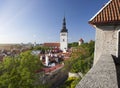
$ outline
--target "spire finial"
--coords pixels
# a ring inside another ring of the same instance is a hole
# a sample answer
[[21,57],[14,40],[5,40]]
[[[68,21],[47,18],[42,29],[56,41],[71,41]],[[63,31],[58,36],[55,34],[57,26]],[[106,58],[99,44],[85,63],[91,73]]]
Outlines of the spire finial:
[[65,12],[64,10],[64,16],[63,20],[66,24]]
[[66,20],[64,16],[63,21],[63,29],[66,29]]

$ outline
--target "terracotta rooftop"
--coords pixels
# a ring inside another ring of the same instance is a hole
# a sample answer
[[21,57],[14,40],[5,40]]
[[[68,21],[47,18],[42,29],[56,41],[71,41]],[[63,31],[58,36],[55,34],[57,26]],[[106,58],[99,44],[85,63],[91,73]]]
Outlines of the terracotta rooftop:
[[90,19],[89,23],[93,25],[102,24],[120,24],[120,0],[109,0],[109,1],[102,9],[101,8],[99,12],[94,15],[96,16],[94,16]]
[[78,41],[83,42],[84,42],[84,40],[82,38]]
[[44,71],[45,73],[49,73],[57,70],[63,67],[65,65],[59,64],[58,65],[51,67],[47,68],[45,67],[41,69],[36,71],[36,73],[38,73]]
[[60,47],[60,43],[44,43],[44,46],[51,47]]

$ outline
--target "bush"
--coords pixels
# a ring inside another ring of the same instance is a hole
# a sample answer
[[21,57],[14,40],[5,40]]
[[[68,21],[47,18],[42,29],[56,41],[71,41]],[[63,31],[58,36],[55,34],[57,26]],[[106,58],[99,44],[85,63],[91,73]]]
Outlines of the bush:
[[80,81],[80,78],[71,77],[69,78],[65,81],[64,85],[63,85],[59,88],[75,88],[76,84]]
[[[75,73],[81,72],[84,76],[88,71],[89,71],[93,64],[94,50],[94,41],[90,41],[89,43],[85,43],[80,46],[78,46],[74,47],[74,51],[72,52],[71,57],[69,60],[65,61],[65,70]],[[78,82],[78,80],[74,78],[68,78],[68,79],[65,83],[64,87],[60,87],[63,88],[74,88],[75,86]]]

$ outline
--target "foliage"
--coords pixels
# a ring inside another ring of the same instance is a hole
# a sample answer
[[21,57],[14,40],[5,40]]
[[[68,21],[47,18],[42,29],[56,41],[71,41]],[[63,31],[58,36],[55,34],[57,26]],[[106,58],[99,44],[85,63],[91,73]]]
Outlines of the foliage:
[[80,80],[80,78],[71,77],[69,78],[65,81],[64,85],[60,86],[60,88],[75,88],[75,86]]
[[[87,73],[92,66],[93,64],[94,50],[94,41],[90,41],[89,43],[85,43],[79,46],[74,47],[72,52],[71,57],[69,60],[65,61],[65,70],[69,71],[73,73],[77,73],[80,72],[84,75]],[[62,88],[75,88],[75,87],[78,82],[79,81],[76,82],[75,80],[74,83],[71,79],[70,81],[71,78],[67,78],[69,79],[64,83],[63,87],[59,87]],[[74,84],[75,81],[76,84]]]
[[69,48],[78,46],[78,42],[72,42],[74,43],[69,43],[68,46]]
[[28,52],[21,53],[18,57],[6,57],[0,65],[0,88],[42,88],[39,86],[42,84],[40,83],[39,82],[40,85],[35,85],[35,82],[39,80],[39,76],[37,76],[36,71],[42,67],[42,63],[40,62],[39,58],[33,55],[32,55],[30,51],[26,51]]
[[44,51],[50,49],[49,47],[41,46],[36,46],[32,49],[36,50],[40,50]]
[[78,58],[74,61],[77,62],[73,64],[70,71],[76,73],[80,72],[84,74],[87,72],[88,72],[88,70],[92,67],[93,61],[93,55],[87,58],[84,59],[86,60],[81,60],[81,58]]
[[88,70],[89,69],[92,67],[94,54],[94,41],[90,41],[92,42],[81,44],[83,45],[79,46],[73,48],[71,56],[69,60],[65,61],[65,70],[67,70],[73,72],[82,72],[84,75]]
[[32,50],[40,50],[43,55],[46,51],[51,49],[51,48],[44,46],[36,46],[31,49]]

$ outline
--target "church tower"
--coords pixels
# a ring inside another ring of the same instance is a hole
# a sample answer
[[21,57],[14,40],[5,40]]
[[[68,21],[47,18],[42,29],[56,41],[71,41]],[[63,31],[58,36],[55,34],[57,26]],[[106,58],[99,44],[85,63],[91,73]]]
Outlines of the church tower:
[[66,51],[68,48],[68,31],[66,27],[66,20],[64,16],[62,28],[60,32],[60,48],[63,52],[67,52]]

